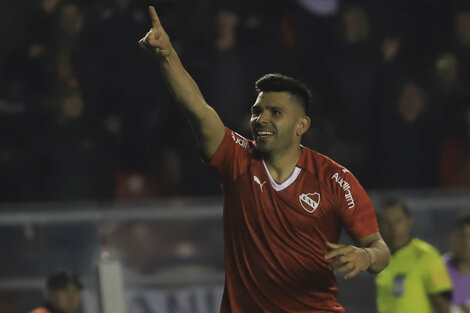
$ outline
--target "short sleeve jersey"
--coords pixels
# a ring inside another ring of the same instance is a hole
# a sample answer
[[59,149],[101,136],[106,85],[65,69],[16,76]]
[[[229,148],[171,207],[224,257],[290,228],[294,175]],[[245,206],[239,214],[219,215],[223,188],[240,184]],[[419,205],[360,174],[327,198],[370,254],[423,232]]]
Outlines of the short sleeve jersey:
[[429,313],[434,312],[430,298],[430,295],[448,291],[452,289],[450,279],[445,266],[441,258],[439,251],[427,243],[415,237],[409,244],[392,254],[389,266],[376,276],[377,294],[377,304],[379,313],[412,313],[416,312],[425,313]]
[[354,240],[378,231],[375,212],[368,196],[354,176],[346,169],[320,153],[301,146],[301,156],[290,178],[280,184],[273,180],[263,160],[257,156],[254,142],[246,139],[226,127],[224,139],[208,164],[217,169],[221,176],[224,200],[224,230],[226,275],[225,288],[221,308],[221,313],[296,312],[344,312],[343,307],[336,301],[337,286],[334,274],[328,267],[328,262],[324,257],[328,251],[325,241],[337,243],[343,227]]

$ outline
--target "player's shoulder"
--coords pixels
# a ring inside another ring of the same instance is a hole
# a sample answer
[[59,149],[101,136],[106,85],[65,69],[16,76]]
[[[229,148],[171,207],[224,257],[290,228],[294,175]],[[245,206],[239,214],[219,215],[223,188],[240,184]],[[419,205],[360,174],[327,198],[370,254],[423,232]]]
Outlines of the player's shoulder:
[[228,139],[228,140],[232,139],[234,143],[245,149],[249,152],[251,153],[254,149],[254,141],[246,138],[242,135],[235,131],[227,127],[225,127],[225,135]]
[[336,174],[339,176],[348,173],[352,175],[348,169],[331,158],[319,152],[309,148],[302,146],[303,153],[302,153],[300,165],[302,167],[306,170],[317,175],[322,176],[331,177]]

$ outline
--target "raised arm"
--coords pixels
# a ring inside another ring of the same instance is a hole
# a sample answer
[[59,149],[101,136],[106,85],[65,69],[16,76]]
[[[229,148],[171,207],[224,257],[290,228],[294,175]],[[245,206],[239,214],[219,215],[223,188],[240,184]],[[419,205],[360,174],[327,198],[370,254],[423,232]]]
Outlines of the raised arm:
[[196,83],[185,69],[172,45],[169,37],[163,28],[154,7],[150,6],[149,11],[152,22],[152,28],[139,42],[140,46],[158,58],[160,62],[161,71],[171,94],[178,105],[188,118],[194,131],[202,155],[207,161],[212,157],[220,144],[224,136],[224,125],[215,110],[206,103]]

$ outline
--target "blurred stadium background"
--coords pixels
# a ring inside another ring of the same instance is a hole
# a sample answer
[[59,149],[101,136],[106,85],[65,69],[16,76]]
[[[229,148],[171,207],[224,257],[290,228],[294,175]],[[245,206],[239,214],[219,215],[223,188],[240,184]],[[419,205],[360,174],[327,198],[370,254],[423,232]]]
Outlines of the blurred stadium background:
[[[45,275],[58,268],[76,268],[86,283],[80,313],[105,312],[98,269],[107,264],[121,269],[127,313],[218,313],[224,278],[220,188],[215,172],[201,165],[189,126],[173,104],[159,73],[158,64],[138,50],[137,42],[150,27],[146,6],[153,4],[189,72],[194,76],[207,100],[229,126],[248,136],[248,113],[255,98],[254,81],[267,72],[279,72],[302,79],[315,92],[310,114],[314,124],[303,143],[349,167],[368,191],[377,207],[385,198],[399,197],[409,204],[415,219],[414,234],[436,246],[443,254],[447,249],[448,236],[456,216],[470,211],[470,3],[456,0],[249,0],[229,1],[206,0],[4,0],[0,1],[0,281],[0,313],[26,312],[42,302]],[[346,282],[340,279],[340,300],[349,313],[375,312],[373,277],[365,274]]]

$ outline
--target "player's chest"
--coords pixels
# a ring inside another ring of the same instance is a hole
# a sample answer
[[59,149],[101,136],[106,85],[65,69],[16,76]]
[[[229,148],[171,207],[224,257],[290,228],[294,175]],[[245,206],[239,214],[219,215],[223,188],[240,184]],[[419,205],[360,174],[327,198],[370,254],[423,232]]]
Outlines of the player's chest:
[[315,176],[302,169],[284,182],[280,184],[274,181],[265,168],[261,167],[255,167],[242,176],[236,184],[247,188],[239,188],[239,196],[242,200],[243,204],[241,208],[245,217],[251,217],[255,219],[268,220],[276,222],[284,222],[295,225],[297,227],[306,227],[310,228],[314,225],[325,225],[335,217],[335,201],[327,187]]

